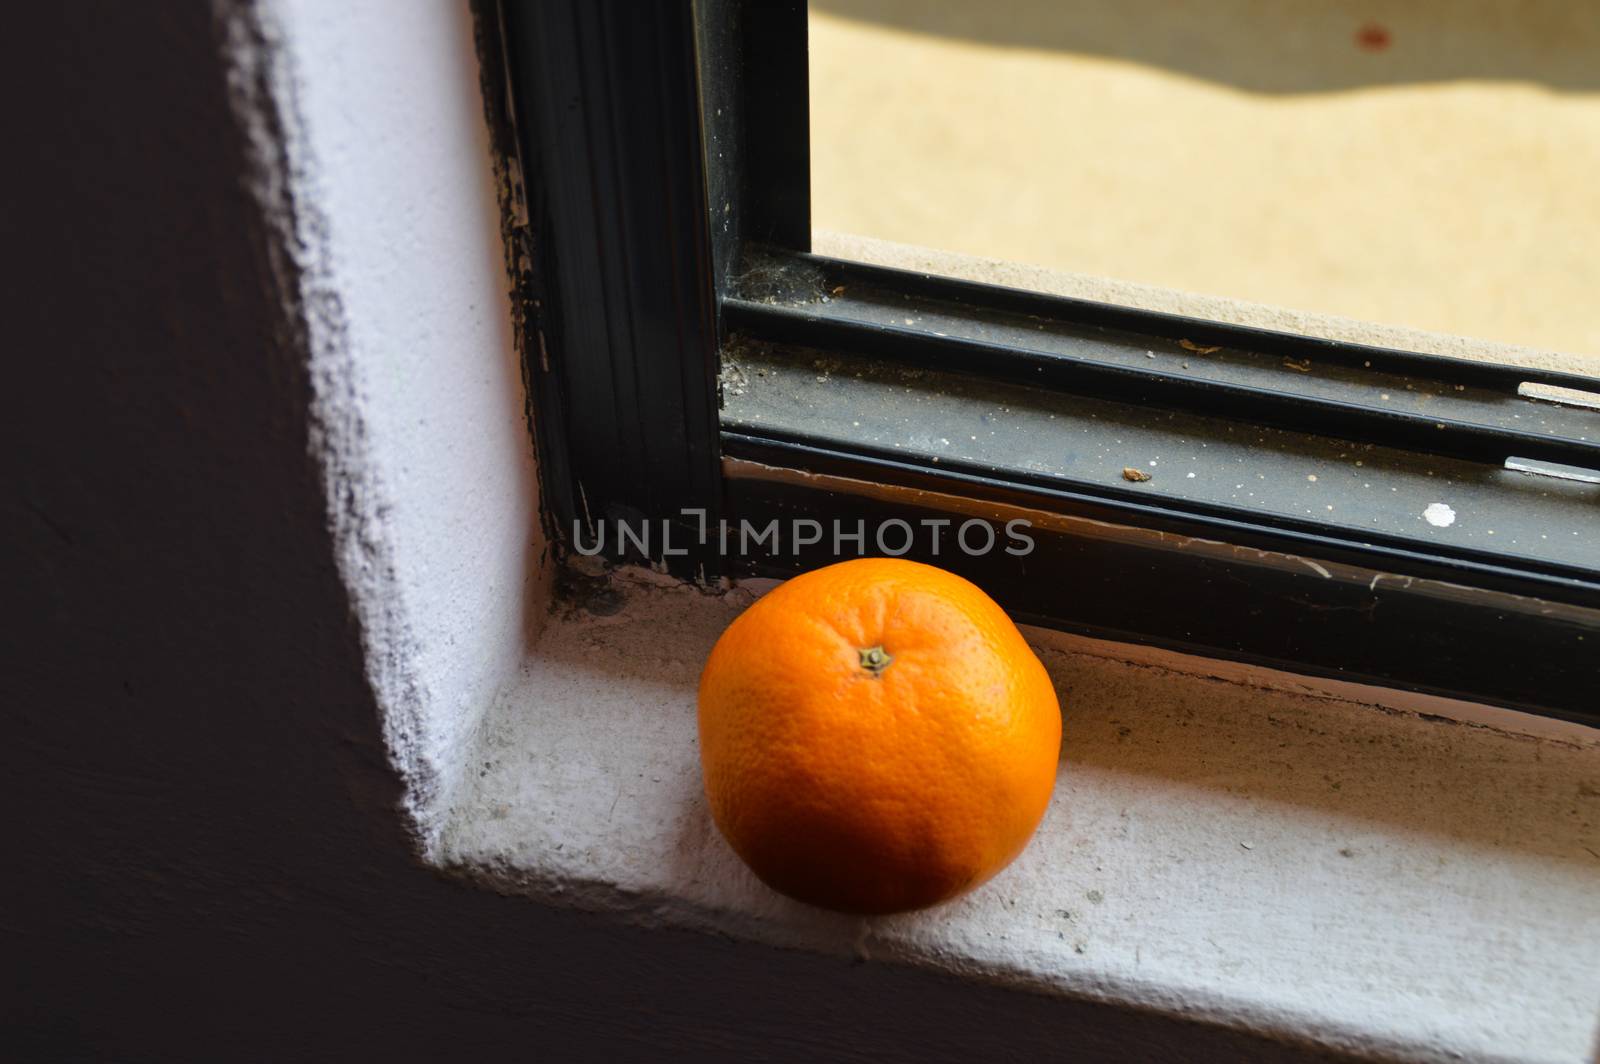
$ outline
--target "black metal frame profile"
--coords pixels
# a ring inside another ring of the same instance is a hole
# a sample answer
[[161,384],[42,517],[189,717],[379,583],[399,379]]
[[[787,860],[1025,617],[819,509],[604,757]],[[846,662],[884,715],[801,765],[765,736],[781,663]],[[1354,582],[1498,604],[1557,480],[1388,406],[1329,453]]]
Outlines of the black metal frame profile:
[[[567,0],[503,2],[485,22],[500,33],[528,207],[530,375],[548,522],[558,549],[593,550],[606,523],[654,524],[655,540],[610,538],[606,558],[649,562],[701,580],[752,573],[784,575],[836,559],[838,544],[822,540],[730,553],[710,529],[823,519],[853,524],[1027,521],[1034,550],[966,552],[915,536],[904,552],[973,577],[1019,620],[1099,636],[1486,702],[1600,726],[1600,473],[1600,409],[1528,399],[1527,386],[1600,391],[1591,378],[1362,346],[896,271],[811,255],[805,4],[796,2]],[[1203,476],[1145,482],[1112,456],[1025,462],[1011,455],[1055,447],[1042,417],[1091,439],[1114,423],[1123,454],[1183,435]],[[1423,499],[1418,486],[1450,482],[1474,500],[1474,528],[1448,532],[1372,499]],[[1314,507],[1286,504],[1288,459],[1342,460],[1364,454],[1360,475],[1326,478]],[[904,426],[990,424],[987,403],[1037,423],[984,452],[978,433],[945,433],[937,447]],[[1241,433],[1254,435],[1262,496],[1224,491],[1237,476]],[[895,374],[895,394],[916,401],[916,418],[888,416],[881,383]],[[885,549],[869,536],[844,554]],[[737,388],[719,387],[730,367],[740,367]]]

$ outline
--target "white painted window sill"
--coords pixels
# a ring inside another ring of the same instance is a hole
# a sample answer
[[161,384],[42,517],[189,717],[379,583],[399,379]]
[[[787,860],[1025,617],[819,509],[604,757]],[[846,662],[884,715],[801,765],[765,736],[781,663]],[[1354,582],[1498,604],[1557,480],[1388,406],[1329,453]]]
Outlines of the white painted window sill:
[[[874,962],[902,963],[1069,996],[1132,1005],[1390,1058],[1587,1061],[1595,1051],[1600,959],[1600,742],[1589,732],[1506,714],[1500,728],[1283,689],[1225,680],[1105,657],[1106,645],[1030,632],[1066,697],[1063,764],[1054,802],[1035,840],[1013,866],[968,897],[918,914],[868,919],[839,916],[791,902],[760,885],[716,834],[702,794],[696,746],[695,692],[700,666],[720,630],[752,597],[745,589],[719,599],[633,577],[624,596],[553,618],[516,683],[490,712],[432,859],[500,889],[663,926],[682,926]],[[1503,730],[1520,722],[1546,731],[1541,737]]]

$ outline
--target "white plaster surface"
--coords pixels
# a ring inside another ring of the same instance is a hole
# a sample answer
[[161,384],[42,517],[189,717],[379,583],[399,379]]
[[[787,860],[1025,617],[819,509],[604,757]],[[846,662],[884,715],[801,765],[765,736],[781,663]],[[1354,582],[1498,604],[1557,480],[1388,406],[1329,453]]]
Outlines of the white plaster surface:
[[870,920],[837,916],[787,901],[753,879],[714,831],[701,791],[693,707],[699,668],[720,630],[753,596],[743,588],[716,599],[631,575],[619,600],[604,594],[553,619],[515,687],[495,706],[437,853],[445,864],[506,889],[652,924],[692,926],[784,946],[913,965],[1266,1030],[1389,1059],[1586,1061],[1594,1054],[1600,1001],[1600,737],[1545,739],[1367,705],[1242,685],[1058,649],[1040,651],[1065,698],[1066,730],[1056,798],[1036,839],[1013,866],[970,896],[922,913]]
[[[263,65],[270,101],[240,99],[236,107],[284,188],[264,190],[293,233],[295,273],[313,360],[315,456],[324,471],[341,566],[367,645],[369,677],[385,707],[386,739],[410,787],[408,809],[427,842],[483,712],[521,662],[542,602],[537,484],[511,319],[493,175],[468,5],[427,0],[268,0],[255,9],[239,9],[232,29],[237,63]],[[263,115],[274,116],[283,128],[262,128]]]

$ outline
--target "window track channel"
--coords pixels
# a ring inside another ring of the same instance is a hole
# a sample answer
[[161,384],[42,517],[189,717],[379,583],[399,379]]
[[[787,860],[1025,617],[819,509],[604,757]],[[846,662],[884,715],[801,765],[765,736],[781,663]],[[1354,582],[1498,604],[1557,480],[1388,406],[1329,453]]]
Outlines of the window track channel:
[[722,310],[726,329],[765,340],[798,345],[1163,409],[1184,411],[1498,465],[1513,456],[1600,471],[1600,410],[1538,401],[1518,392],[1528,384],[1600,393],[1600,379],[1377,348],[1025,292],[796,253],[750,251]]

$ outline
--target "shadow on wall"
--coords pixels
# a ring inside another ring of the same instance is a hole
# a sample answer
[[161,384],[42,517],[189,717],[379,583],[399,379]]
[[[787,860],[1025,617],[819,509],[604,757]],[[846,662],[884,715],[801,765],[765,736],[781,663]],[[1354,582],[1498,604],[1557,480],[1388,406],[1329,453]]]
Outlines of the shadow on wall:
[[989,45],[1070,52],[1156,66],[1252,92],[1271,94],[1310,93],[1409,83],[1473,80],[1522,81],[1564,91],[1600,91],[1600,4],[1553,0],[1373,0],[1363,3],[1317,0],[1224,0],[1188,5],[1172,0],[990,0],[982,4],[931,4],[923,0],[811,0],[812,11],[905,31]]

